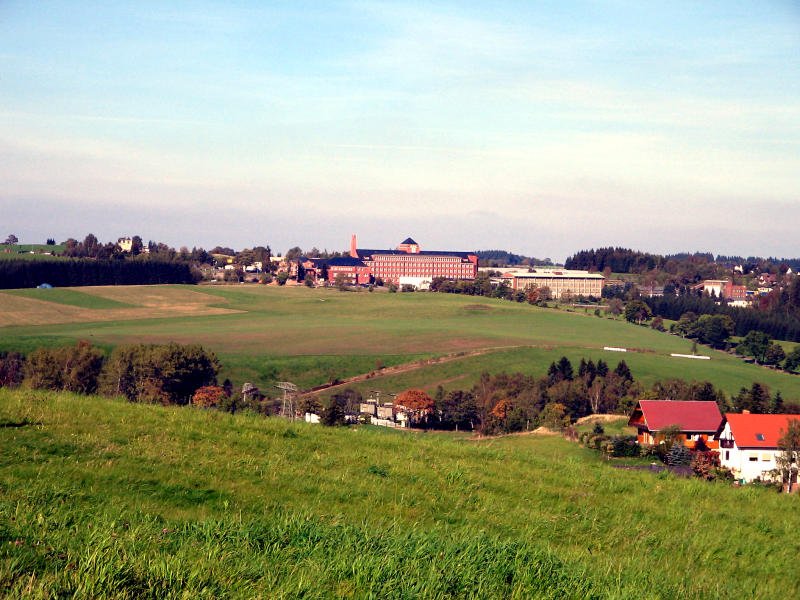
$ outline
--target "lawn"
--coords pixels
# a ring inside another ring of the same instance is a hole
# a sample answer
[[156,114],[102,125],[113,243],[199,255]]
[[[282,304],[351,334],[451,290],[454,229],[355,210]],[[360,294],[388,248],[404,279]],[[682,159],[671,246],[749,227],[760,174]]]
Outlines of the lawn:
[[[277,380],[290,380],[307,387],[372,371],[380,364],[391,366],[427,357],[479,351],[484,353],[358,384],[363,389],[397,391],[412,386],[433,389],[440,384],[447,388],[469,387],[483,371],[519,371],[536,375],[544,374],[549,364],[564,354],[576,364],[582,358],[603,359],[613,366],[622,358],[629,364],[635,377],[646,384],[668,377],[710,381],[732,395],[757,380],[782,393],[785,400],[800,400],[800,377],[748,364],[734,356],[700,347],[700,353],[712,356],[709,362],[669,357],[669,353],[691,353],[691,341],[617,320],[593,316],[593,311],[545,309],[500,300],[431,293],[376,293],[252,285],[216,286],[130,286],[0,292],[0,350],[31,350],[40,344],[59,345],[85,338],[106,349],[125,342],[167,342],[199,343],[218,354],[223,364],[222,377],[230,377],[237,386],[248,380],[266,389]],[[602,351],[604,345],[628,348],[625,354]],[[107,303],[121,303],[126,306],[113,308]]]
[[38,289],[28,289],[8,290],[3,293],[13,296],[60,304],[96,310],[133,307],[130,303],[105,298],[97,294],[87,293],[74,288],[62,288]]
[[58,394],[0,390],[0,593],[11,598],[61,597],[242,598],[414,597],[729,598],[796,598],[800,590],[793,565],[800,550],[798,499],[755,488],[745,489],[617,468],[594,453],[557,437],[522,435],[477,441],[465,436],[400,432],[372,428],[330,429],[273,418],[131,404],[113,400]]

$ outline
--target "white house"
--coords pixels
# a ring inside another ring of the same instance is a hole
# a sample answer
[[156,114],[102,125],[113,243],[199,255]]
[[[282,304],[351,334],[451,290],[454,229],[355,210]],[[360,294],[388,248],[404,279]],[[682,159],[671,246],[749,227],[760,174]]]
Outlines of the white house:
[[800,419],[800,415],[772,414],[726,413],[726,422],[720,434],[718,434],[720,459],[721,465],[731,469],[736,479],[750,482],[758,478],[771,479],[770,472],[777,467],[776,456],[779,452],[778,441],[787,429],[790,419]]

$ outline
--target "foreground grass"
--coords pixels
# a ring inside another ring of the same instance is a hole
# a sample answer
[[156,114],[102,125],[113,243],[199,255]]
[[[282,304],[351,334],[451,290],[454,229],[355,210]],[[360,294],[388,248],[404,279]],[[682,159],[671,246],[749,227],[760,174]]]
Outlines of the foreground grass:
[[630,598],[719,597],[792,598],[799,593],[793,564],[800,548],[795,532],[800,524],[797,499],[752,488],[743,489],[616,469],[588,451],[555,437],[515,436],[477,442],[465,437],[370,429],[330,429],[279,420],[184,409],[134,405],[96,398],[0,390],[0,594],[10,597],[368,597],[607,597]]

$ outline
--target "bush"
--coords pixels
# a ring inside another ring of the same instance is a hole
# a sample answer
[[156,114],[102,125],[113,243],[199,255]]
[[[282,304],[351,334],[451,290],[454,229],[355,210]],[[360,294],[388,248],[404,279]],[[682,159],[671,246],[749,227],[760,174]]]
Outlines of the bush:
[[6,352],[0,352],[0,387],[17,387],[23,380],[24,374],[25,356],[15,352]]
[[762,479],[759,477],[752,481],[750,485],[761,488],[768,489],[780,493],[783,491],[783,484],[778,481],[767,479]]
[[81,340],[73,347],[51,348],[38,348],[29,356],[24,369],[25,379],[32,388],[37,389],[64,390],[84,394],[90,394],[96,392],[98,385],[98,380],[104,361],[104,357],[101,351],[94,347],[87,341]]
[[672,445],[667,455],[667,464],[670,466],[690,466],[692,462],[692,452],[682,443],[679,441]]
[[193,395],[191,403],[194,406],[202,408],[214,408],[224,403],[227,398],[227,395],[223,387],[216,386],[204,386],[197,389]]
[[635,436],[619,435],[612,438],[611,442],[612,446],[612,450],[611,454],[616,457],[635,457],[639,455],[639,447]]
[[145,344],[123,345],[115,348],[105,365],[101,377],[100,389],[103,393],[111,395],[122,395],[131,401],[151,403],[174,404],[187,404],[198,389],[204,386],[216,385],[216,375],[219,369],[218,359],[213,353],[207,352],[199,345],[182,345],[174,343],[163,345],[149,345]]
[[321,418],[321,424],[329,426],[338,426],[346,424],[346,402],[345,398],[339,395],[333,395],[324,402]]
[[639,445],[639,456],[643,458],[661,458],[657,448],[653,446],[649,445]]
[[708,481],[733,481],[733,476],[730,470],[721,466],[719,453],[714,451],[695,451],[691,463],[692,470],[696,476]]

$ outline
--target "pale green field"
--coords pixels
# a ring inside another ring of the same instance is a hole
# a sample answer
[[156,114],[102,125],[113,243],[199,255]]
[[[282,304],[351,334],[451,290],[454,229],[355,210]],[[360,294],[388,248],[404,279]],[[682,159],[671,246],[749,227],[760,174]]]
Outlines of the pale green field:
[[[335,290],[245,285],[236,286],[143,286],[88,288],[72,290],[26,290],[22,299],[18,293],[0,293],[0,349],[30,350],[40,345],[68,344],[83,338],[107,349],[124,342],[197,342],[220,355],[224,367],[223,374],[238,384],[248,380],[266,388],[277,379],[288,379],[306,387],[371,371],[380,360],[387,367],[424,357],[484,349],[487,353],[384,378],[377,377],[359,387],[395,391],[414,385],[431,389],[440,384],[446,388],[469,387],[482,371],[519,371],[536,375],[544,374],[549,363],[566,354],[576,365],[581,357],[606,360],[612,367],[622,358],[628,363],[637,379],[647,384],[663,378],[677,377],[689,380],[708,380],[732,394],[758,380],[781,392],[786,400],[800,400],[800,377],[741,362],[737,357],[700,347],[700,353],[712,356],[711,361],[671,358],[669,353],[690,353],[691,341],[616,320],[596,317],[590,312],[545,309],[499,300],[430,293],[343,293]],[[630,349],[626,354],[602,351],[604,345]],[[3,310],[13,303],[13,316],[7,311]]]

